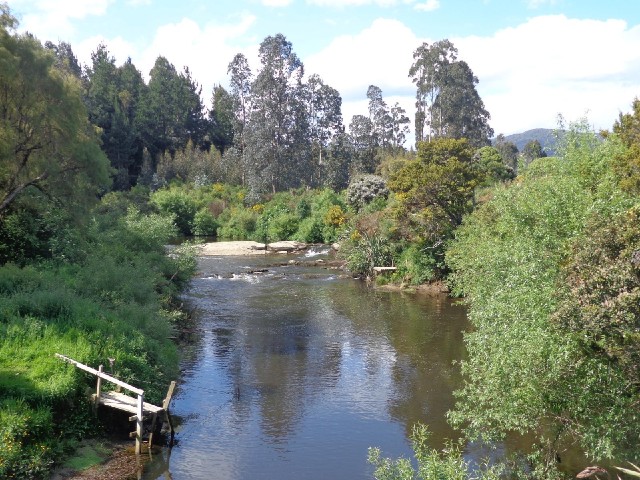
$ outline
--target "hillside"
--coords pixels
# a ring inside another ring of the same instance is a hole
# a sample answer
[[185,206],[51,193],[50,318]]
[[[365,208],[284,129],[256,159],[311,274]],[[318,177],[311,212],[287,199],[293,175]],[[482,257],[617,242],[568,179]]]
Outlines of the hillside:
[[556,139],[554,135],[555,129],[536,128],[520,133],[505,136],[505,140],[514,143],[521,153],[525,146],[529,141],[538,140],[546,153],[550,156],[555,155],[555,147]]

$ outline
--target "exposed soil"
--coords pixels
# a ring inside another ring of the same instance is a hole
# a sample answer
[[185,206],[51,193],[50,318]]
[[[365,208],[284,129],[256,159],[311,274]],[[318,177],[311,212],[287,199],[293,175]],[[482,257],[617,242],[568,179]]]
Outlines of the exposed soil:
[[69,461],[54,471],[50,480],[133,480],[137,479],[149,457],[145,454],[135,455],[133,444],[130,440],[126,442],[87,440],[84,446],[78,449],[78,454],[82,456],[82,449],[96,449],[102,459],[99,463],[84,469],[80,470],[71,466]]

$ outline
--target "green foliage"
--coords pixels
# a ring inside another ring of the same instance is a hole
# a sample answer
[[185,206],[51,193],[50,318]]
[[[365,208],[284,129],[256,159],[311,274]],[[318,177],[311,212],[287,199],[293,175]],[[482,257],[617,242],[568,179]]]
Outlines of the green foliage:
[[[80,233],[65,234],[64,238],[77,238],[85,252],[73,259],[59,258],[22,267],[10,263],[0,267],[0,366],[0,477],[5,478],[45,478],[52,463],[61,459],[76,438],[87,433],[91,425],[84,390],[94,385],[92,380],[54,357],[54,352],[63,353],[92,366],[106,364],[109,357],[116,359],[115,373],[119,378],[144,388],[146,397],[153,403],[160,402],[170,381],[177,375],[177,350],[169,339],[173,334],[174,322],[181,318],[175,310],[177,296],[195,270],[195,258],[191,252],[177,250],[170,258],[163,249],[167,239],[176,233],[171,219],[157,214],[144,215],[122,201],[122,195],[112,195],[98,208],[92,222]],[[61,230],[71,231],[69,225]]]
[[387,239],[379,235],[369,235],[365,233],[361,234],[356,231],[352,235],[349,243],[344,243],[342,247],[343,251],[342,255],[347,259],[347,268],[354,274],[372,277],[374,272],[372,268],[377,267],[391,266],[393,259],[391,244]]
[[412,445],[417,465],[417,470],[412,464],[410,459],[402,458],[395,460],[383,457],[379,448],[369,448],[368,462],[375,466],[374,476],[375,480],[412,480],[416,479],[429,480],[497,480],[502,478],[503,468],[499,465],[491,467],[484,465],[474,472],[470,462],[463,458],[463,445],[451,442],[441,451],[429,448],[428,443],[429,432],[425,425],[419,424],[414,426],[411,437]]
[[100,149],[95,133],[90,126],[80,92],[80,84],[78,79],[55,67],[53,55],[48,51],[31,35],[10,33],[4,24],[0,26],[0,62],[3,74],[0,78],[0,89],[3,93],[3,114],[0,120],[0,169],[0,217],[6,213],[7,208],[27,193],[38,196],[42,206],[49,205],[55,200],[74,205],[78,212],[86,211],[86,207],[95,201],[95,194],[109,184],[107,159]]
[[0,476],[7,479],[40,478],[48,478],[49,470],[54,462],[56,453],[52,448],[50,439],[54,431],[51,411],[44,408],[32,408],[23,401],[11,399],[0,400]]
[[411,244],[403,250],[396,261],[397,271],[394,276],[400,280],[403,284],[418,285],[423,284],[441,276],[442,258],[436,258],[434,254],[435,252],[424,245],[416,244]]
[[370,203],[375,199],[381,197],[386,199],[389,195],[389,191],[383,178],[375,175],[365,174],[356,177],[350,182],[346,193],[347,203],[355,209],[358,210]]
[[219,219],[221,225],[217,231],[217,236],[222,239],[229,240],[246,240],[252,237],[256,229],[257,217],[255,213],[247,209],[235,207],[225,212]]
[[506,165],[498,150],[494,147],[489,146],[485,146],[476,151],[474,157],[475,167],[479,173],[483,185],[491,185],[497,182],[510,180],[516,177],[514,171],[510,166]]
[[177,187],[167,189],[159,190],[153,193],[151,197],[151,202],[164,214],[173,216],[180,233],[187,236],[193,234],[193,224],[196,213],[198,210],[196,203],[189,195]]
[[637,97],[632,103],[633,113],[620,114],[613,127],[613,131],[620,139],[627,148],[615,157],[613,165],[620,187],[625,191],[636,194],[640,192],[640,101]]
[[418,242],[426,242],[433,248],[443,248],[443,242],[449,238],[453,230],[461,223],[463,216],[472,210],[474,190],[478,183],[478,176],[472,165],[472,149],[466,140],[438,139],[431,142],[420,142],[417,158],[409,161],[398,171],[394,174],[389,183],[389,187],[396,195],[395,214],[406,238]]
[[465,338],[470,359],[463,363],[464,387],[457,393],[458,401],[451,419],[474,437],[500,438],[508,432],[537,432],[539,446],[549,453],[538,457],[537,478],[548,478],[556,468],[553,453],[567,437],[577,440],[594,457],[611,457],[617,448],[623,448],[622,437],[637,434],[636,422],[629,422],[629,394],[618,373],[593,355],[586,355],[576,336],[567,334],[552,323],[550,318],[559,308],[558,288],[562,283],[561,266],[570,261],[571,245],[581,243],[592,233],[588,227],[590,217],[606,219],[629,207],[630,199],[617,191],[608,166],[619,147],[613,142],[602,143],[584,123],[576,125],[565,135],[560,157],[534,161],[510,188],[496,188],[492,199],[469,215],[457,231],[445,258],[453,271],[450,278],[456,294],[466,296],[473,329]]
[[300,222],[297,232],[294,236],[294,240],[307,243],[323,243],[325,239],[323,232],[324,223],[316,216],[312,217],[307,217]]
[[[613,217],[596,217],[587,224],[588,235],[574,243],[569,261],[564,265],[561,275],[558,307],[551,317],[551,321],[565,334],[570,334],[580,348],[575,375],[580,375],[580,364],[587,364],[602,371],[601,375],[584,383],[586,398],[582,400],[576,428],[586,444],[594,445],[605,454],[623,450],[625,445],[635,445],[638,432],[634,422],[640,413],[637,403],[640,383],[640,335],[637,330],[640,323],[640,205]],[[607,411],[608,424],[595,421],[603,410]],[[600,391],[605,388],[616,395],[615,399],[609,394]],[[618,426],[612,431],[610,423]]]
[[212,236],[216,235],[218,224],[216,220],[209,210],[205,209],[201,209],[194,215],[193,228],[193,234],[201,236]]

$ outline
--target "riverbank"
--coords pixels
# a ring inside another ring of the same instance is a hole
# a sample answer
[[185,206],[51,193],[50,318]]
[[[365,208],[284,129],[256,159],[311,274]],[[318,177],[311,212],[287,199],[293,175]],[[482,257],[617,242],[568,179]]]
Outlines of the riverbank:
[[263,255],[266,253],[276,253],[289,254],[303,251],[308,248],[308,244],[294,241],[282,241],[266,244],[253,241],[222,241],[220,242],[212,242],[203,244],[198,247],[198,254],[206,256],[230,256],[253,255]]
[[64,464],[56,469],[49,480],[126,480],[138,477],[148,459],[148,455],[136,455],[130,441],[88,439],[76,451],[74,455],[67,459]]

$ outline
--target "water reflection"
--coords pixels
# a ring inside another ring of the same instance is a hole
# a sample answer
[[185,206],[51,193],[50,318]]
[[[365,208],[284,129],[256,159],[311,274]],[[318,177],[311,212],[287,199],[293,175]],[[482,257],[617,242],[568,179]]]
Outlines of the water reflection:
[[[452,407],[452,389],[460,383],[459,373],[452,363],[463,355],[461,331],[466,325],[465,311],[445,297],[424,297],[369,290],[357,281],[339,278],[334,271],[294,266],[271,267],[275,257],[262,256],[247,258],[201,258],[201,274],[195,279],[187,301],[198,310],[198,330],[183,363],[184,375],[172,410],[182,418],[176,437],[179,445],[171,452],[170,471],[173,479],[210,478],[240,479],[259,478],[370,478],[372,468],[365,463],[368,446],[380,446],[388,456],[411,455],[407,437],[417,420],[430,425],[433,447],[441,447],[444,439],[456,436],[445,421],[445,412]],[[162,478],[152,462],[143,478]],[[246,272],[258,269],[268,270],[255,275]]]

